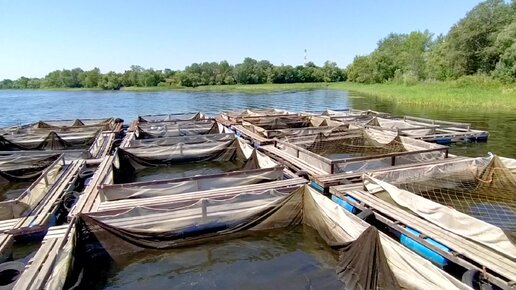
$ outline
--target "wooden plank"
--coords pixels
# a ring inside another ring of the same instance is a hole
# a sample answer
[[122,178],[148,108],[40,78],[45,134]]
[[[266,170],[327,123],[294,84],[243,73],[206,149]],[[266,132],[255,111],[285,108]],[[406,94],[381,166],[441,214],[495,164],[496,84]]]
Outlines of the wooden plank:
[[132,140],[135,140],[135,134],[134,132],[130,132],[126,134],[126,135],[122,141],[119,147],[122,148],[130,147],[129,146]]
[[346,194],[353,197],[377,210],[380,214],[388,216],[395,220],[400,222],[445,245],[458,253],[479,264],[504,277],[509,281],[516,281],[516,270],[515,263],[508,258],[496,252],[453,233],[445,230],[421,218],[388,203],[362,190],[347,190],[345,186],[330,187],[331,194]]
[[38,273],[35,277],[31,286],[31,289],[43,289],[48,278],[51,274],[55,259],[57,258],[58,253],[61,248],[60,246],[64,239],[62,238],[56,238],[58,239],[47,240],[47,242],[51,241],[55,241],[43,263],[42,263]]
[[13,244],[14,244],[14,236],[8,233],[1,233],[0,236],[0,255],[3,256],[7,256],[7,254],[11,252]]
[[235,124],[234,129],[242,135],[243,135],[254,142],[259,144],[260,145],[270,144],[275,142],[274,140],[270,139],[269,139],[251,131],[241,125],[236,125]]
[[327,172],[321,169],[315,167],[298,158],[271,145],[261,146],[260,150],[264,151],[266,154],[280,162],[285,161],[287,162],[287,164],[293,165],[299,169],[308,172],[309,175],[313,176],[324,175],[328,174]]
[[92,178],[86,187],[81,197],[75,206],[73,207],[68,216],[68,220],[70,220],[76,215],[81,212],[86,211],[90,211],[91,207],[98,195],[98,191],[97,186],[101,184],[109,171],[111,169],[111,165],[114,159],[114,156],[107,156],[103,158],[103,159]]
[[35,287],[32,287],[38,273],[41,269],[45,261],[51,252],[53,248],[57,241],[57,239],[51,239],[44,242],[38,250],[35,256],[31,260],[26,267],[26,269],[22,274],[15,285],[13,289],[16,290],[23,290],[32,289]]
[[[72,162],[65,170],[55,184],[43,198],[31,211],[28,216],[23,219],[23,220],[13,227],[13,233],[16,235],[20,235],[24,234],[24,231],[30,232],[39,231],[47,225],[50,218],[57,208],[56,205],[57,200],[65,193],[75,179],[80,169],[84,163],[84,160],[78,160]],[[30,228],[35,228],[32,230],[28,229]]]

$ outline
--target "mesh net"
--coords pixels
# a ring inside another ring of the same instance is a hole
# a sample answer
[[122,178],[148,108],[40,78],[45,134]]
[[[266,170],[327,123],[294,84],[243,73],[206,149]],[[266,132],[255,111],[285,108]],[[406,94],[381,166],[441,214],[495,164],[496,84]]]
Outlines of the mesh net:
[[374,173],[375,178],[380,179],[395,186],[456,210],[501,228],[508,233],[515,239],[516,235],[516,179],[514,174],[502,163],[498,157],[478,158],[473,161],[456,162],[451,164],[445,164],[429,166],[419,169],[404,170],[391,173]]
[[148,180],[178,178],[192,176],[261,168],[269,168],[277,166],[271,159],[258,152],[240,139],[234,137],[229,140],[212,140],[208,142],[187,144],[180,142],[172,145],[148,147],[125,148],[117,150],[117,158],[113,170],[113,179],[115,183],[123,183]]
[[312,139],[312,142],[307,142],[303,140],[286,138],[288,142],[299,146],[312,152],[333,160],[356,157],[360,157],[407,151],[403,143],[399,137],[396,137],[387,143],[382,143],[372,138],[363,130],[355,130],[342,134],[333,134],[331,135],[319,134]]
[[29,133],[0,136],[0,151],[36,150],[52,150],[75,149],[87,149],[95,140],[99,132],[98,128],[93,130],[89,130],[85,132],[78,132],[72,131],[58,132],[51,130],[50,131],[46,130],[35,133]]
[[329,173],[352,172],[377,169],[392,166],[433,160],[445,158],[447,147],[382,132],[368,129],[350,129],[340,132],[332,132],[328,134],[321,133],[296,137],[286,137],[284,142],[278,143],[277,147],[291,155],[295,156],[315,167]]
[[221,133],[219,125],[211,120],[203,120],[201,121],[173,121],[159,122],[139,123],[136,132],[136,138],[141,139],[162,138],[166,137],[189,136],[193,135],[216,134]]
[[47,154],[43,153],[41,154],[29,155],[15,154],[4,156],[0,156],[0,180],[15,181],[33,180],[39,176],[41,172],[59,158],[60,154]]
[[328,118],[313,116],[296,116],[261,117],[249,118],[243,119],[242,124],[244,127],[253,132],[261,135],[267,138],[278,138],[280,139],[289,136],[302,136],[308,134],[314,134],[321,133],[328,134],[332,132],[337,132],[349,129],[348,128],[348,124],[332,120]]
[[138,116],[138,122],[152,122],[173,121],[185,121],[189,120],[192,121],[197,121],[204,120],[208,119],[206,115],[201,112],[197,112],[195,113],[173,114],[168,114],[148,115]]

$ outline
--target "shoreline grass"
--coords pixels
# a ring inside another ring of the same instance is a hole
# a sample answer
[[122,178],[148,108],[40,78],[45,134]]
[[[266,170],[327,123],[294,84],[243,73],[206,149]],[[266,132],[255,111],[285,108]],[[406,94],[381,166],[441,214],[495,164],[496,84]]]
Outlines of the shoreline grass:
[[475,110],[506,111],[516,111],[516,85],[488,84],[484,84],[455,81],[448,82],[439,82],[419,83],[411,85],[407,85],[391,83],[377,84],[361,84],[345,82],[332,84],[329,88],[336,89],[340,89],[363,94],[402,105],[429,106],[440,108],[447,108]]

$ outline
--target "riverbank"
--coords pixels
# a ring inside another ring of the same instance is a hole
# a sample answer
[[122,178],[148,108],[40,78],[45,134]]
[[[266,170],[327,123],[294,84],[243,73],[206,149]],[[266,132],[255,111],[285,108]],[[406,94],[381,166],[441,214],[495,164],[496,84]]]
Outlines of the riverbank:
[[516,85],[507,85],[477,77],[473,77],[445,82],[423,82],[409,85],[393,83],[373,84],[362,84],[349,82],[327,83],[310,83],[276,84],[236,85],[224,85],[202,86],[193,88],[183,87],[131,87],[122,89],[129,91],[160,91],[167,90],[192,91],[225,92],[260,93],[279,91],[295,91],[321,89],[331,89],[346,90],[380,98],[392,102],[404,105],[425,106],[448,108],[464,108],[470,110],[511,111],[516,110]]
[[486,84],[472,81],[461,81],[439,82],[419,83],[411,85],[407,85],[391,83],[381,84],[362,84],[347,82],[331,84],[328,88],[346,90],[372,96],[403,105],[426,106],[460,109],[477,110],[504,111],[504,112],[516,110],[516,85],[505,85],[497,83],[492,83]]
[[[327,83],[309,83],[275,84],[235,85],[218,85],[193,87],[167,86],[145,87],[125,87],[120,90],[132,92],[176,91],[195,92],[222,92],[263,93],[281,91],[299,91],[325,89],[345,90],[375,97],[405,106],[410,105],[422,107],[429,106],[436,108],[451,109],[458,109],[500,111],[507,112],[516,110],[516,84],[505,85],[488,78],[476,77],[466,77],[455,81],[439,82],[424,82],[407,85],[398,83],[362,84],[349,82]],[[88,89],[84,88],[70,89],[42,89],[46,91],[97,91],[101,89]]]

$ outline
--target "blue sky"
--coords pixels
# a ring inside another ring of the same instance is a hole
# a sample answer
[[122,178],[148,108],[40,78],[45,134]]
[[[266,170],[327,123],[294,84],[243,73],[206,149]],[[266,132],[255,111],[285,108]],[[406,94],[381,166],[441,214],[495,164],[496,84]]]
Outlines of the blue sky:
[[80,67],[87,70],[98,66],[103,73],[111,70],[122,72],[134,63],[144,67],[182,69],[193,62],[228,60],[231,64],[238,63],[248,56],[257,59],[267,59],[276,64],[303,64],[304,49],[308,49],[308,59],[320,65],[326,60],[331,60],[342,66],[349,64],[357,54],[369,54],[376,46],[376,42],[391,32],[403,33],[427,29],[435,34],[444,33],[480,1],[466,0],[411,0],[297,1],[262,0],[258,1],[100,1],[95,0],[85,1],[18,1],[0,0],[0,79],[8,78],[15,79],[21,76],[40,77],[55,69]]

